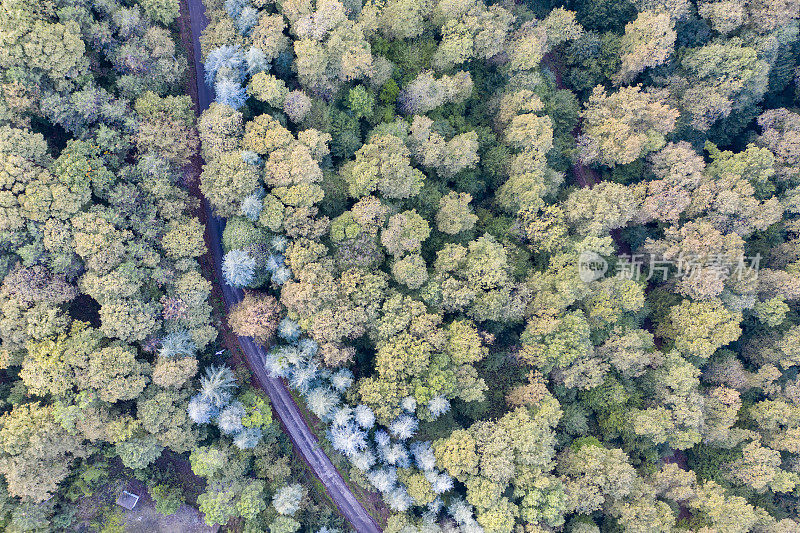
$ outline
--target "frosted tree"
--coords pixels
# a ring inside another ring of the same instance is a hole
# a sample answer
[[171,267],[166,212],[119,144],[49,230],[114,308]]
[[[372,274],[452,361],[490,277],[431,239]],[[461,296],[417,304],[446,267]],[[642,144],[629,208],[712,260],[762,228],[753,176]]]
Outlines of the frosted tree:
[[332,391],[326,387],[320,387],[312,388],[306,397],[307,404],[309,408],[315,415],[321,419],[326,420],[329,416],[331,412],[339,402],[338,396]]
[[408,415],[402,415],[392,422],[389,429],[392,434],[399,439],[403,440],[410,439],[415,433],[418,427],[418,423],[416,419]]
[[234,437],[233,441],[235,446],[240,449],[253,449],[260,442],[262,435],[262,429],[249,427],[243,429]]
[[343,427],[349,425],[353,418],[353,409],[347,406],[343,406],[336,410],[332,417],[332,426],[338,426]]
[[249,48],[245,54],[246,70],[247,76],[252,76],[260,72],[263,72],[271,68],[265,54],[260,48],[254,46]]
[[334,448],[350,457],[366,449],[367,445],[366,436],[364,432],[349,424],[345,426],[335,426],[330,429],[330,440]]
[[428,408],[433,416],[437,418],[450,410],[450,402],[443,396],[439,395],[432,398],[428,403]]
[[297,323],[287,317],[287,318],[282,319],[278,326],[278,336],[288,342],[295,342],[299,338],[301,330]]
[[409,396],[404,398],[401,402],[401,407],[406,411],[410,413],[415,412],[417,404],[416,400],[413,396]]
[[[242,150],[240,153],[243,162],[247,163],[246,164],[258,167],[263,163],[259,155],[255,152],[251,150]],[[251,196],[256,196],[260,200],[263,198],[264,190],[260,187],[258,187]]]
[[391,438],[388,433],[384,430],[380,429],[381,430],[376,431],[374,435],[374,440],[378,446],[387,446],[391,443]]
[[354,411],[354,418],[356,423],[361,427],[366,430],[370,429],[374,426],[375,422],[375,415],[371,408],[363,404],[359,404]]
[[367,477],[370,483],[380,492],[385,493],[393,489],[397,482],[397,473],[395,468],[381,468],[372,471],[367,474]]
[[273,283],[280,286],[290,280],[292,276],[292,271],[287,267],[283,266],[276,269],[273,273],[271,278]]
[[277,349],[274,349],[269,352],[265,358],[264,363],[265,368],[271,377],[280,377],[284,378],[288,376],[290,372],[290,365],[281,350]]
[[419,468],[424,471],[432,471],[436,465],[436,460],[430,442],[415,442],[410,446],[410,450],[414,457],[416,463]]
[[284,265],[284,262],[282,256],[275,254],[270,254],[265,263],[265,268],[268,272],[273,273]]
[[363,472],[366,472],[376,464],[377,460],[374,453],[368,449],[361,452],[355,454],[350,457],[350,460],[353,465],[354,466]]
[[305,495],[305,489],[298,483],[285,486],[280,489],[274,494],[272,503],[278,513],[287,516],[293,516],[299,510],[302,500]]
[[181,330],[167,334],[161,339],[159,348],[157,353],[159,357],[168,358],[177,358],[190,357],[195,355],[197,348],[190,333],[185,330]]
[[462,499],[460,498],[454,498],[448,507],[448,512],[453,519],[460,525],[468,524],[474,521],[473,507]]
[[398,486],[388,494],[385,497],[387,503],[391,509],[397,512],[404,512],[412,506],[414,502],[404,487]]
[[240,403],[236,402],[227,406],[220,411],[217,417],[217,425],[224,434],[235,434],[243,429],[242,418],[247,414],[244,408]]
[[255,276],[256,260],[245,250],[238,249],[227,252],[223,259],[222,269],[223,277],[228,285],[239,288],[248,286],[253,280]]
[[201,377],[200,388],[200,397],[207,401],[213,406],[218,407],[222,407],[230,400],[232,389],[237,385],[232,371],[228,367],[224,366],[211,366],[206,369],[205,375]]
[[426,478],[431,484],[432,491],[436,494],[442,494],[447,492],[453,488],[453,478],[449,475],[445,473],[434,473],[430,470],[430,474],[426,472]]
[[331,378],[331,385],[337,392],[342,393],[346,391],[353,383],[353,376],[352,372],[348,369],[342,369],[333,374]]
[[258,10],[257,10],[251,6],[246,6],[241,11],[239,15],[235,20],[235,24],[237,31],[241,34],[246,36],[249,35],[254,26],[258,23]]
[[215,101],[221,104],[226,105],[237,110],[243,106],[247,100],[248,96],[246,89],[238,82],[229,78],[222,78],[217,81],[214,86],[215,94]]
[[223,7],[231,19],[235,19],[239,17],[242,12],[248,5],[248,0],[225,0]]
[[226,45],[215,49],[210,52],[204,64],[205,69],[206,83],[210,86],[215,86],[218,80],[223,78],[231,80],[241,84],[245,77],[246,65],[246,60],[239,45]]
[[380,446],[379,451],[385,464],[395,466],[402,468],[406,468],[410,466],[410,459],[407,451],[402,443],[394,443],[387,446]]
[[428,504],[426,508],[426,513],[434,517],[438,516],[441,512],[444,507],[444,501],[439,497]]
[[287,363],[290,367],[294,367],[299,365],[307,361],[308,359],[304,353],[299,350],[296,346],[283,346],[279,348],[281,356],[286,359]]
[[270,242],[270,246],[274,252],[279,253],[283,253],[286,249],[288,245],[288,240],[285,236],[281,235],[277,235],[272,238]]
[[187,414],[192,421],[198,424],[202,424],[209,423],[213,417],[217,415],[218,409],[215,407],[206,399],[202,395],[198,394],[193,397],[190,401],[187,408]]
[[308,391],[313,383],[317,379],[318,373],[318,369],[317,364],[313,362],[309,362],[308,364],[300,366],[294,368],[290,381],[291,387],[304,394]]
[[311,338],[305,337],[298,342],[297,347],[299,351],[304,357],[309,359],[314,356],[317,352],[319,348],[318,343]]
[[242,215],[254,222],[257,221],[263,208],[263,202],[260,194],[257,192],[247,196],[242,200],[240,208]]

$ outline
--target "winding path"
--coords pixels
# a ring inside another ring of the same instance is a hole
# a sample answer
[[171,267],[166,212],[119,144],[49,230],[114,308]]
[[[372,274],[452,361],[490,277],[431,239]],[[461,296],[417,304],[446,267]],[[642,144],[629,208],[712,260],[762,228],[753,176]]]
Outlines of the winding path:
[[[280,379],[270,377],[262,364],[267,351],[247,337],[237,338],[251,370],[256,384],[266,392],[278,417],[298,452],[302,456],[325,487],[329,495],[341,513],[358,533],[377,533],[381,531],[375,521],[351,492],[327,455],[320,449],[318,441],[306,422],[284,383]],[[211,92],[204,82],[204,70],[201,58],[199,38],[201,32],[208,22],[202,0],[187,0],[194,53],[195,79],[197,86],[198,114],[207,108],[212,100]],[[221,235],[226,221],[214,215],[208,202],[204,199],[203,203],[206,217],[216,282],[222,279],[221,269],[222,255]],[[231,287],[224,283],[219,283],[227,308],[241,301],[244,295],[242,290]]]

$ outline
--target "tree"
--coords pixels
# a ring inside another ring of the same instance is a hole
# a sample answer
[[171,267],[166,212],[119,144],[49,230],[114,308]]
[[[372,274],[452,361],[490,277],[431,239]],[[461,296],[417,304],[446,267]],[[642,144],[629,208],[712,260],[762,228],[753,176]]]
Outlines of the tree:
[[190,450],[197,442],[198,435],[188,417],[187,410],[188,394],[184,392],[171,390],[160,390],[156,387],[151,385],[137,400],[137,417],[145,431],[155,437],[162,446],[168,447],[179,453]]
[[197,152],[199,141],[194,125],[194,116],[191,100],[188,96],[169,97],[159,98],[155,93],[148,91],[136,100],[134,108],[141,120],[137,134],[136,141],[138,150],[142,153],[152,152],[173,164],[180,166],[185,165]]
[[359,198],[377,190],[386,197],[400,199],[416,196],[421,189],[424,181],[424,173],[410,166],[410,151],[398,137],[391,135],[381,135],[372,138],[368,143],[363,145],[355,154],[355,161],[342,166],[340,172],[348,187],[348,194],[355,198]]
[[277,14],[271,15],[262,11],[259,17],[257,25],[252,30],[250,36],[254,46],[261,50],[267,61],[271,61],[278,57],[281,53],[289,47],[290,43],[289,39],[283,32],[286,27],[284,16]]
[[339,1],[327,2],[328,12],[323,15],[309,15],[292,24],[293,29],[299,38],[293,42],[296,59],[295,67],[302,85],[315,93],[334,93],[343,83],[367,77],[372,73],[373,61],[369,44],[365,39],[362,27],[354,23],[344,15],[344,8]]
[[735,30],[743,25],[747,17],[745,6],[742,2],[730,1],[732,2],[704,2],[698,6],[698,12],[700,16],[710,21],[713,28],[718,32],[722,34],[727,34]]
[[105,335],[130,342],[143,340],[157,331],[158,325],[157,314],[159,310],[157,304],[153,302],[144,302],[134,299],[118,299],[106,303],[100,308],[101,330]]
[[284,81],[272,75],[265,72],[257,72],[251,79],[247,87],[249,94],[256,99],[267,103],[271,106],[277,108],[282,109],[287,99],[289,92]]
[[568,508],[582,514],[588,514],[602,508],[607,499],[611,501],[619,500],[631,493],[637,474],[630,464],[627,456],[621,449],[608,449],[599,444],[587,440],[586,444],[576,442],[559,455],[557,470],[563,476],[565,492],[567,496]]
[[81,37],[80,25],[74,20],[64,20],[64,22],[53,22],[45,10],[24,15],[20,10],[23,6],[19,5],[7,12],[0,21],[0,25],[8,32],[3,45],[6,52],[0,64],[4,69],[16,69],[33,81],[43,78],[58,90],[68,91],[76,86],[75,79],[88,74],[89,62],[85,55],[86,46]]
[[145,468],[159,458],[163,450],[163,446],[161,446],[153,436],[149,435],[145,437],[132,438],[116,444],[115,449],[122,462],[127,468],[136,469],[141,469]]
[[247,292],[243,300],[230,309],[227,319],[229,324],[236,334],[242,336],[249,336],[261,344],[269,345],[276,333],[280,308],[278,303],[271,295]]
[[148,16],[154,20],[161,23],[166,26],[170,25],[179,15],[179,3],[175,0],[142,0],[141,4]]
[[247,519],[254,519],[266,506],[263,496],[264,482],[259,480],[238,479],[227,483],[214,483],[210,485],[208,490],[198,496],[198,507],[204,515],[204,521],[210,526],[221,523],[227,523],[231,518],[240,517]]
[[291,121],[297,123],[303,121],[310,111],[312,103],[309,97],[303,91],[290,91],[286,97],[283,104],[283,110]]
[[590,189],[586,188],[578,189],[572,192],[564,204],[563,210],[567,214],[566,218],[567,222],[576,227],[580,233],[601,235],[605,234],[610,230],[624,226],[633,219],[638,209],[638,204],[633,192],[630,188],[611,182],[602,182]]
[[301,502],[305,495],[305,489],[299,484],[296,483],[282,487],[275,492],[272,502],[275,509],[279,514],[290,516],[294,516],[300,508]]
[[389,253],[394,256],[400,256],[408,252],[418,252],[422,243],[430,234],[430,229],[427,221],[423,218],[415,211],[411,210],[400,213],[389,218],[388,225],[381,233],[381,242]]
[[55,493],[60,482],[68,476],[72,462],[88,454],[88,450],[84,447],[80,436],[72,435],[59,425],[54,416],[52,408],[36,402],[17,406],[1,417],[2,427],[0,431],[0,471],[5,476],[10,494],[28,501],[37,502],[45,501]]
[[348,91],[348,99],[347,104],[350,109],[357,118],[366,118],[368,119],[372,117],[374,104],[374,94],[366,89],[363,85],[358,85]]
[[641,72],[647,68],[656,66],[665,62],[672,54],[677,34],[674,29],[674,22],[668,13],[662,12],[642,11],[635,20],[625,25],[625,34],[621,40],[622,64],[621,69],[616,78],[618,82],[624,82],[632,80]]
[[452,191],[439,200],[439,209],[436,214],[436,219],[437,229],[442,232],[447,234],[454,235],[464,231],[468,231],[473,228],[478,217],[472,213],[469,204],[472,200],[472,196],[466,193],[459,193]]
[[592,347],[590,339],[590,328],[582,311],[573,311],[553,321],[546,318],[529,320],[521,337],[523,345],[519,355],[524,361],[537,366],[548,372],[554,367],[565,367],[580,358],[586,356],[592,352]]
[[394,261],[391,268],[392,275],[397,282],[405,285],[410,289],[415,290],[423,286],[428,279],[428,275],[427,266],[423,258],[418,254],[408,254]]
[[739,257],[744,256],[743,241],[740,236],[734,233],[724,234],[705,221],[696,222],[692,221],[679,227],[675,226],[668,228],[665,232],[665,239],[659,242],[647,241],[644,249],[666,261],[680,262],[685,274],[677,282],[677,292],[696,299],[706,300],[720,294],[726,285],[734,282],[733,276],[726,275],[726,271],[731,274]]
[[649,156],[650,169],[658,179],[647,182],[645,197],[642,204],[642,212],[639,217],[646,221],[653,219],[663,221],[676,222],[682,214],[692,203],[692,191],[698,187],[703,179],[702,174],[705,164],[701,156],[695,152],[689,144],[685,142],[668,143],[665,147]]
[[597,86],[593,91],[582,114],[583,122],[583,132],[579,138],[580,159],[586,164],[596,162],[609,166],[631,163],[640,157],[663,147],[666,143],[665,136],[673,130],[679,113],[664,102],[664,94],[643,92],[641,86],[622,87],[615,93],[608,95],[603,87]]
[[176,259],[187,257],[197,257],[205,253],[204,228],[202,224],[197,219],[188,217],[182,217],[175,220],[171,220],[167,225],[166,231],[162,239],[162,246],[165,250],[168,256]]
[[757,120],[762,132],[757,141],[758,145],[769,149],[774,154],[776,171],[779,177],[784,180],[794,180],[798,174],[797,166],[800,161],[800,151],[798,151],[797,139],[800,134],[800,115],[782,108],[766,110]]
[[520,320],[525,300],[527,296],[523,290],[518,290],[511,277],[511,268],[509,264],[509,251],[488,234],[472,241],[466,246],[448,244],[438,251],[434,266],[436,274],[429,283],[431,291],[438,291],[438,301],[444,310],[450,312],[463,309],[467,309],[467,315],[478,321],[491,320]]
[[674,449],[687,449],[700,442],[701,436],[700,432],[703,421],[703,399],[699,392],[699,369],[675,353],[666,355],[664,364],[653,372],[652,376],[655,387],[652,406],[644,410],[631,410],[631,419],[634,431],[637,435],[649,437],[657,445],[666,442]]
[[447,70],[472,58],[489,59],[504,48],[514,17],[509,11],[497,5],[486,7],[481,1],[458,6],[460,12],[455,12],[452,4],[445,9],[441,3],[436,9],[442,11],[441,16],[444,20],[442,26],[442,40],[432,59],[433,66],[438,70]]
[[432,130],[433,121],[423,116],[416,116],[412,125],[409,140],[414,150],[415,157],[423,166],[435,169],[442,177],[451,178],[461,171],[466,169],[473,168],[478,161],[478,138],[476,132],[469,132],[457,135],[448,140],[438,133]]
[[431,71],[423,71],[400,92],[399,103],[404,112],[410,115],[420,115],[432,110],[446,103],[456,103],[466,100],[471,94],[473,87],[473,82],[468,72],[459,72],[452,76],[446,75],[436,78]]
[[221,154],[232,152],[238,148],[243,134],[243,117],[241,113],[228,106],[213,102],[203,113],[198,121],[197,127],[202,149],[201,154],[207,163]]
[[739,324],[741,320],[741,313],[728,310],[719,300],[701,301],[695,301],[683,300],[680,304],[670,308],[669,313],[664,322],[659,325],[657,333],[674,341],[675,348],[687,355],[704,358],[708,358],[719,348],[739,338],[741,331]]
[[610,362],[624,376],[639,377],[650,367],[656,366],[659,362],[660,354],[654,350],[654,338],[652,333],[643,329],[634,329],[627,331],[616,328],[601,346],[597,347],[597,355]]
[[755,49],[746,45],[741,39],[734,37],[725,41],[717,39],[701,47],[692,48],[680,61],[686,77],[674,77],[670,90],[679,97],[681,106],[692,118],[692,126],[704,132],[720,119],[727,117],[735,110],[740,110],[751,104],[760,101],[767,89],[769,66],[767,62],[759,58]]
[[476,446],[475,440],[470,433],[464,430],[455,430],[448,437],[436,440],[433,444],[434,454],[438,465],[445,469],[449,474],[461,481],[466,479],[468,475],[477,473],[478,465],[478,457],[475,446]]

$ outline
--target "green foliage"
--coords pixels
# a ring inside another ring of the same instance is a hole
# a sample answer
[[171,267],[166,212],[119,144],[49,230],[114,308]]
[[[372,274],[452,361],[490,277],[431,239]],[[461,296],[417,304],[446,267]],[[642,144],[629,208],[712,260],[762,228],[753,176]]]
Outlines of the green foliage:
[[[183,88],[189,59],[176,41],[178,1],[35,2],[7,0],[0,12],[0,362],[5,375],[0,397],[0,524],[11,532],[75,529],[75,503],[116,485],[113,459],[149,485],[159,513],[175,513],[184,493],[156,471],[182,454],[203,481],[191,495],[207,521],[251,532],[344,529],[297,463],[264,395],[235,379],[212,343],[223,318],[212,314],[204,237],[192,169],[203,155],[199,190],[225,224],[226,280],[260,289],[226,311],[230,330],[271,348],[266,368],[287,379],[318,418],[321,447],[342,449],[343,470],[368,492],[376,488],[394,511],[386,532],[433,531],[432,515],[463,531],[667,531],[794,531],[800,457],[800,327],[796,308],[800,293],[799,120],[790,81],[797,76],[798,2],[594,0],[556,4],[400,0],[372,1],[210,1],[200,51],[218,98],[195,122],[195,107]],[[120,515],[105,509],[85,521],[98,530],[121,530]]]
[[364,118],[368,119],[372,116],[374,103],[374,95],[362,85],[358,85],[349,91],[347,105],[354,115],[358,118]]
[[158,513],[167,516],[174,514],[183,503],[183,494],[179,487],[171,486],[167,484],[157,484],[148,490],[155,503],[155,508]]

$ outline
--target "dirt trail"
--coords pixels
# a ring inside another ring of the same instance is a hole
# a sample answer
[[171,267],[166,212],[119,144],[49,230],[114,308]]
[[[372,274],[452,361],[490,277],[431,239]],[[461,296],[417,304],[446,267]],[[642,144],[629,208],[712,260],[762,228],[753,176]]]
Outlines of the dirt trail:
[[[294,445],[297,452],[305,461],[324,486],[328,494],[342,515],[358,533],[377,533],[381,531],[375,520],[355,497],[327,455],[321,450],[316,437],[306,422],[283,381],[269,376],[264,367],[265,349],[246,337],[237,337],[238,346],[231,346],[232,335],[227,334],[225,338],[231,350],[240,348],[251,371],[253,384],[264,390],[270,399],[275,413]],[[181,4],[182,31],[191,31],[191,40],[184,39],[190,47],[190,53],[193,57],[194,93],[197,114],[208,108],[213,99],[212,91],[204,82],[204,71],[200,50],[199,37],[208,22],[202,0],[187,0]],[[221,241],[225,220],[214,215],[207,201],[203,200],[203,220],[206,226],[206,241],[209,247],[215,290],[221,296],[226,309],[242,300],[244,292],[219,282],[222,278],[221,267],[223,253]]]

